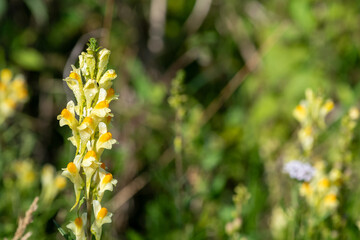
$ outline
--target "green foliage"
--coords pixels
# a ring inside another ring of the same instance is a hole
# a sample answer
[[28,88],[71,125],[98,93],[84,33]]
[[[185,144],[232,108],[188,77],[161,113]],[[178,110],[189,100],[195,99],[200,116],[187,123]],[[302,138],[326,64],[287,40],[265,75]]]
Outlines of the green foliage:
[[[104,232],[104,239],[302,239],[358,239],[359,185],[359,128],[350,117],[350,107],[358,105],[360,68],[359,16],[360,5],[356,2],[335,0],[327,2],[317,0],[221,1],[170,0],[162,7],[150,5],[163,1],[59,1],[0,1],[0,65],[23,73],[28,81],[30,97],[28,103],[0,127],[0,195],[5,200],[0,202],[0,238],[11,238],[16,230],[18,217],[23,215],[34,197],[42,193],[41,170],[47,162],[59,169],[65,166],[73,155],[72,145],[66,140],[70,134],[58,126],[56,118],[66,100],[61,79],[66,62],[73,64],[78,60],[69,56],[79,40],[76,51],[90,50],[96,52],[101,45],[112,50],[110,62],[118,74],[114,88],[120,99],[110,107],[114,116],[111,131],[119,143],[111,153],[105,153],[102,158],[119,183],[113,194],[104,196],[113,208],[113,222]],[[337,193],[339,204],[335,211],[323,215],[309,205],[305,197],[299,195],[299,185],[282,172],[284,163],[297,158],[315,165],[320,158],[324,164],[323,175],[329,177],[333,169],[342,172],[343,182]],[[334,100],[334,110],[322,120],[327,127],[318,129],[313,147],[305,154],[297,133],[303,128],[292,116],[294,108],[299,104],[308,88],[323,98]],[[62,237],[58,229],[67,232],[66,226],[76,213],[67,217],[63,209],[71,207],[73,189],[69,183],[67,188],[56,196],[51,204],[45,205],[40,202],[39,209],[28,229],[37,239],[53,239]],[[13,166],[19,160],[32,163],[35,179],[31,186],[22,188]],[[149,37],[161,38],[164,44],[162,51],[155,53],[149,47]],[[87,47],[85,42],[92,37],[99,39],[99,45],[92,40]],[[157,10],[159,18],[151,19],[151,11]],[[188,30],[196,24],[200,27],[193,32]],[[192,23],[187,22],[189,16],[195,16]],[[299,232],[297,236],[290,234],[294,229]],[[299,221],[302,227],[292,228]],[[55,219],[59,226],[54,225],[51,219]],[[206,5],[211,4],[208,13]]]

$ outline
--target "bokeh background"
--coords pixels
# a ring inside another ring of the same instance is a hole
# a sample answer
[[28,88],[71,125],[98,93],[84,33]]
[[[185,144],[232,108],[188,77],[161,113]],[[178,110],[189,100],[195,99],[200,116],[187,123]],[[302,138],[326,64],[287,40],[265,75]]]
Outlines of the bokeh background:
[[[114,87],[120,97],[111,107],[114,116],[112,134],[120,143],[110,151],[105,152],[103,159],[119,181],[114,193],[107,193],[104,202],[114,214],[113,222],[104,228],[104,239],[227,239],[226,225],[232,218],[234,188],[241,183],[252,197],[243,206],[241,233],[249,239],[268,239],[272,238],[271,219],[273,207],[287,191],[281,179],[283,158],[279,157],[285,145],[295,137],[298,125],[291,112],[304,96],[305,89],[311,88],[334,100],[335,109],[329,117],[335,124],[350,106],[357,105],[360,88],[360,24],[360,6],[357,1],[283,0],[258,1],[254,0],[151,0],[145,1],[121,0],[10,0],[0,0],[0,66],[25,75],[29,93],[28,101],[0,129],[2,187],[0,191],[0,237],[11,237],[16,228],[17,218],[23,214],[35,196],[42,194],[45,184],[40,184],[44,166],[53,165],[58,173],[72,158],[75,150],[67,139],[71,133],[67,127],[61,129],[56,118],[72,95],[61,80],[69,74],[69,64],[77,64],[77,57],[90,37],[96,37],[101,45],[111,50],[110,65],[118,74]],[[66,186],[50,204],[42,205],[29,228],[38,239],[62,239],[52,219],[64,227],[71,217],[67,215],[74,198],[71,183]],[[179,70],[183,70],[183,83],[181,91],[185,98],[180,107],[186,112],[180,121],[176,116],[177,109],[169,105],[168,100],[172,93],[170,84]],[[30,162],[32,175],[24,180],[19,172],[23,167],[13,163]],[[182,149],[180,154],[174,151],[174,139],[177,134],[177,126],[181,126]],[[349,230],[355,237],[358,230],[352,225]],[[29,183],[21,188],[17,185],[19,180]],[[360,205],[352,202],[351,208],[356,209]],[[358,190],[353,190],[353,198],[357,196]],[[360,135],[355,131],[355,143]]]

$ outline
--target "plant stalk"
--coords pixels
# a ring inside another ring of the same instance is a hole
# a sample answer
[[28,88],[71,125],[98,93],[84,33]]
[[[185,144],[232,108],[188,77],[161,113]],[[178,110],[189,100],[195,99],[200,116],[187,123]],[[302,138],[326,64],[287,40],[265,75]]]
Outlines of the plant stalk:
[[87,217],[86,232],[87,240],[91,240],[92,239],[91,226],[92,207],[92,203],[91,199],[92,199],[90,195],[92,194],[90,192],[89,196],[90,197],[86,199],[87,213]]

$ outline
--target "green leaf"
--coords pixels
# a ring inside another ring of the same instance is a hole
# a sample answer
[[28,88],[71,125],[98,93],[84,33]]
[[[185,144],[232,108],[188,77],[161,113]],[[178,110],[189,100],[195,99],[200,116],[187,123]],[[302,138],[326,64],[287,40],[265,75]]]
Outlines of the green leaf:
[[27,70],[40,70],[44,67],[45,61],[42,55],[36,50],[32,48],[22,48],[24,49],[19,49],[14,51],[11,57],[14,62],[23,68]]
[[67,240],[75,240],[73,239],[72,239],[70,235],[67,233],[66,232],[66,231],[62,229],[60,225],[53,219],[53,221],[61,235]]
[[44,24],[48,19],[48,14],[45,3],[41,0],[26,0],[24,1],[30,10],[35,19],[36,22],[40,25]]
[[0,0],[0,19],[2,18],[7,8],[7,1],[4,0]]

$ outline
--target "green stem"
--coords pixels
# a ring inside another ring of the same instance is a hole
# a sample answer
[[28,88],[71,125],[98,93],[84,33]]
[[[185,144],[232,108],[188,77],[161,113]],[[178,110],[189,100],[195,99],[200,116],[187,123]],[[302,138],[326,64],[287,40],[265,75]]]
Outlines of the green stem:
[[92,207],[91,196],[90,198],[91,193],[89,196],[90,197],[86,199],[87,213],[87,218],[86,231],[87,239],[90,240],[92,239],[91,226]]

